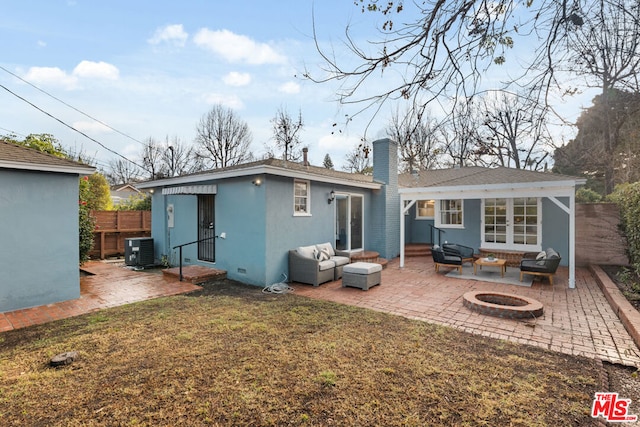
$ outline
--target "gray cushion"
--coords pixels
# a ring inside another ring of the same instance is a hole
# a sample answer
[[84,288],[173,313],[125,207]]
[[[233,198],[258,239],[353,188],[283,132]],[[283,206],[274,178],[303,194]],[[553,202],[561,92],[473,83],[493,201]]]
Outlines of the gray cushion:
[[340,266],[344,265],[349,264],[350,260],[350,258],[348,257],[338,256],[334,256],[329,259],[334,262],[336,266]]
[[374,273],[382,270],[382,265],[375,263],[357,262],[345,266],[343,270],[344,273],[361,274],[365,275]]
[[323,271],[335,268],[335,264],[333,261],[329,260],[324,260],[326,261],[321,261],[318,263],[319,267],[319,271]]

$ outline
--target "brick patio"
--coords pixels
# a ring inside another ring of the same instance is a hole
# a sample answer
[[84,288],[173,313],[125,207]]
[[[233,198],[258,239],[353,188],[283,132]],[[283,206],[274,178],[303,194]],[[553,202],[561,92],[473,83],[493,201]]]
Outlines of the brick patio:
[[[640,351],[607,301],[588,269],[576,269],[576,289],[568,289],[568,269],[560,267],[552,286],[546,281],[534,281],[532,287],[527,287],[445,277],[446,268],[436,274],[431,257],[406,258],[404,268],[399,268],[399,259],[393,259],[382,273],[382,284],[367,291],[351,288],[342,288],[341,281],[327,283],[316,287],[294,283],[295,294],[362,307],[456,328],[470,333],[532,345],[571,355],[578,355],[631,366],[640,366]],[[474,290],[504,292],[536,299],[544,304],[544,315],[536,319],[526,320],[503,319],[484,315],[472,311],[463,306],[462,296],[465,292]]]

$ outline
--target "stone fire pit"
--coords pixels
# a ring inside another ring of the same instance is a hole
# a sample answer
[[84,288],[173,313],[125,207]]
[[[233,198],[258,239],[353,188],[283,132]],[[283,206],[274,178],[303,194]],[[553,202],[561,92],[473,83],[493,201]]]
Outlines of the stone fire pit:
[[543,314],[543,304],[535,299],[506,293],[481,291],[471,291],[463,294],[463,305],[468,308],[479,313],[504,318],[518,319],[538,317]]

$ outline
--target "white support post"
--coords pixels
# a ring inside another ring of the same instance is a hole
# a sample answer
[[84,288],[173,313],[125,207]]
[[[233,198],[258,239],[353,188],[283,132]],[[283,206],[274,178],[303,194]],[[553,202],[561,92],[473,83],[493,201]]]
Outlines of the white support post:
[[401,195],[400,200],[400,258],[400,268],[404,268],[405,248],[405,219],[404,196]]
[[572,192],[570,196],[569,205],[570,212],[569,215],[569,288],[571,289],[575,288],[575,192]]

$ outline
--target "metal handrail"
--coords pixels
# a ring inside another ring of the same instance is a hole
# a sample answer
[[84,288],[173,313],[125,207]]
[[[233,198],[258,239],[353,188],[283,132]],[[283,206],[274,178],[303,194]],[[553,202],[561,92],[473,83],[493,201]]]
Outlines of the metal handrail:
[[438,230],[438,244],[441,245],[442,238],[442,234],[447,232],[447,231],[437,227],[433,226],[435,225],[428,224],[430,228],[430,241],[432,245],[435,244],[434,237],[434,230]]
[[182,254],[182,248],[189,245],[198,243],[204,241],[217,238],[219,236],[212,236],[210,237],[209,237],[190,242],[175,246],[171,249],[176,250],[174,249],[179,248],[179,279],[182,283],[183,279],[183,268],[182,259],[183,261]]

